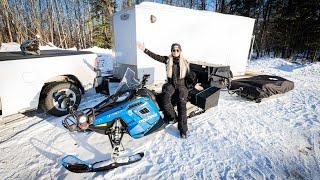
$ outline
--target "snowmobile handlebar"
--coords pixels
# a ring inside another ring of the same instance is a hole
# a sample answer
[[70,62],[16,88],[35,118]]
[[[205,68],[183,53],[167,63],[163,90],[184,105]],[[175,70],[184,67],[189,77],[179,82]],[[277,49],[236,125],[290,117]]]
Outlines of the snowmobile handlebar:
[[143,88],[150,77],[150,74],[144,74],[141,82],[141,88]]
[[142,80],[140,84],[140,86],[136,86],[129,90],[123,92],[119,91],[112,95],[111,95],[106,99],[97,105],[92,109],[96,109],[94,110],[98,111],[102,108],[108,106],[108,105],[117,101],[119,97],[126,93],[130,93],[129,94],[123,101],[125,101],[129,99],[133,96],[134,92],[135,92],[139,89],[144,88],[144,87],[150,76],[150,74],[144,74]]

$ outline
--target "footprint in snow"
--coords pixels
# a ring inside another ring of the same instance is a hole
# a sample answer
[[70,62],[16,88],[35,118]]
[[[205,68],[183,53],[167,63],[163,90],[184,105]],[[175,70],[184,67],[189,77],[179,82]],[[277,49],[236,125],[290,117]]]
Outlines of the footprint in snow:
[[267,157],[265,157],[266,162],[266,166],[271,169],[273,168],[272,165],[272,164],[271,160]]
[[252,160],[252,156],[253,157],[251,153],[249,151],[245,151],[244,153],[246,157],[250,160]]

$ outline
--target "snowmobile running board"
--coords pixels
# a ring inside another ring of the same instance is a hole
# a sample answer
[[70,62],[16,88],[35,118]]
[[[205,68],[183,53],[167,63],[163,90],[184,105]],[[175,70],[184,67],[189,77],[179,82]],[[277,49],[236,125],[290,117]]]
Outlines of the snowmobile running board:
[[144,154],[144,153],[141,152],[130,156],[121,157],[115,158],[117,159],[99,161],[91,164],[82,160],[81,160],[75,156],[71,155],[64,156],[61,160],[61,164],[68,170],[75,173],[99,172],[104,171],[108,171],[116,168],[122,166],[128,165],[139,161],[143,158]]

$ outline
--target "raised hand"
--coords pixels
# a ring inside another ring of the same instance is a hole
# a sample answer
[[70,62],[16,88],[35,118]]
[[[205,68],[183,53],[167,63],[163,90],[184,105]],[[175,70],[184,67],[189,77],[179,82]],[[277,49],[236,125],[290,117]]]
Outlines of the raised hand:
[[137,42],[137,46],[140,50],[144,51],[145,49],[145,48],[144,44],[138,41]]

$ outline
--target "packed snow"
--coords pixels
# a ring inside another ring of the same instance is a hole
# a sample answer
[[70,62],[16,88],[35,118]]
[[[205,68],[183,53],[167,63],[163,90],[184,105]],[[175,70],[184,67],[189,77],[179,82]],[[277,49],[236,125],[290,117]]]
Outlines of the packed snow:
[[[10,42],[12,43],[2,43],[0,48],[0,52],[16,51],[21,51],[20,46],[21,45],[15,42]],[[40,50],[46,50],[59,49],[59,48],[55,46],[51,43],[48,43],[48,44],[44,46],[39,46]]]
[[[124,179],[278,179],[318,179],[320,175],[320,133],[319,129],[320,121],[320,64],[298,64],[288,62],[282,59],[264,58],[249,62],[248,72],[255,74],[261,74],[278,75],[295,82],[295,89],[283,95],[269,98],[257,103],[245,100],[235,95],[231,96],[225,90],[220,93],[219,105],[196,117],[188,119],[189,134],[186,140],[180,139],[176,124],[167,126],[164,130],[136,140],[125,135],[123,143],[127,153],[144,152],[145,156],[142,160],[132,165],[124,166],[108,172],[79,174],[69,172],[60,165],[60,159],[65,155],[72,154],[84,160],[92,162],[104,159],[110,158],[111,148],[107,137],[93,132],[79,133],[68,132],[61,124],[63,117],[55,117],[41,113],[35,113],[26,119],[11,123],[0,127],[0,173],[3,179]],[[80,108],[91,107],[105,98],[101,95],[97,94],[92,90],[83,96]],[[108,50],[104,51],[95,48],[91,51],[103,54],[107,59],[110,54]],[[115,89],[118,84],[112,83],[111,89]]]

